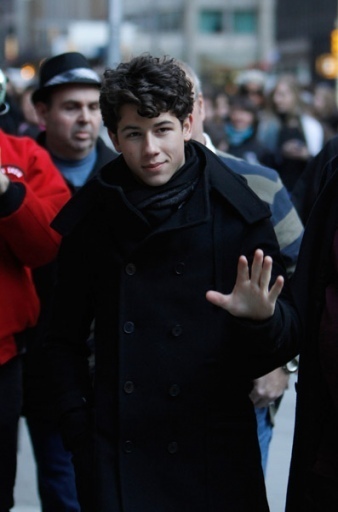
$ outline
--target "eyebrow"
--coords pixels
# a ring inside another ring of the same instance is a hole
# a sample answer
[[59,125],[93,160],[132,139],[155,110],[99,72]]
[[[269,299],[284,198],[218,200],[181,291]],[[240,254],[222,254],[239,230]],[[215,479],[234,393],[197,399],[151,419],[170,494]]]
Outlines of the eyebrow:
[[84,102],[80,100],[70,99],[66,99],[60,104],[63,105],[67,105],[69,104],[77,106],[88,105],[94,105],[99,104],[99,100],[93,100],[88,102]]
[[[162,120],[164,121],[159,121],[159,122],[154,124],[153,126],[156,128],[160,127],[164,125],[168,125],[168,124],[172,125],[174,124],[173,121],[169,120]],[[134,125],[128,125],[123,128],[122,127],[121,133],[122,133],[129,130],[139,130],[141,129],[140,126]]]

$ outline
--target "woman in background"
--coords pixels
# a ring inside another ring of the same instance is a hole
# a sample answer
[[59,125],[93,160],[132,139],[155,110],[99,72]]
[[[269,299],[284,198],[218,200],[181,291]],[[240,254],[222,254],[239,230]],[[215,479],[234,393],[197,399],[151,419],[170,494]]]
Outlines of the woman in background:
[[279,78],[271,94],[271,110],[260,123],[258,136],[263,143],[274,155],[274,168],[278,171],[283,182],[290,194],[294,186],[310,159],[322,149],[324,141],[324,131],[319,121],[309,114],[307,109],[303,105],[300,95],[301,91],[296,78],[287,74]]

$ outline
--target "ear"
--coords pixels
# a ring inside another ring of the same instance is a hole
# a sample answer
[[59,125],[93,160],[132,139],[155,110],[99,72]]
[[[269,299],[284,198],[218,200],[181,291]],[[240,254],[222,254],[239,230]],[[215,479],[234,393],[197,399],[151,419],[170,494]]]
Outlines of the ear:
[[35,110],[37,114],[39,124],[46,126],[46,121],[47,113],[49,109],[47,105],[46,104],[42,102],[39,102],[34,105]]
[[111,130],[108,129],[108,133],[109,137],[113,144],[117,152],[121,152],[120,146],[118,142],[118,138],[116,133],[115,135]]
[[191,139],[192,133],[192,120],[193,122],[192,114],[189,114],[185,119],[183,122],[182,129],[185,143]]
[[197,102],[199,113],[202,121],[206,120],[205,119],[205,108],[204,99],[202,93],[199,93],[198,95]]

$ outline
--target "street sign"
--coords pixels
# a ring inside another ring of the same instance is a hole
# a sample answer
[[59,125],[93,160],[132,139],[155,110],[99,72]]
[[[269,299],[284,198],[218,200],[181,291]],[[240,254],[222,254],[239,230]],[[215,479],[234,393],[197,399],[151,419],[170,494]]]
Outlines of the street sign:
[[327,54],[323,54],[316,58],[316,69],[317,73],[328,79],[338,79],[338,57],[329,53]]

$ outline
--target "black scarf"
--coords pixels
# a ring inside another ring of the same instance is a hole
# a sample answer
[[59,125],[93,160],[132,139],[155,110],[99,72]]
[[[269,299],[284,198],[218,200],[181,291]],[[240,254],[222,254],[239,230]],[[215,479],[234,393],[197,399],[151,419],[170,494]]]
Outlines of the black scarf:
[[168,182],[163,185],[156,187],[143,184],[134,180],[135,186],[125,192],[127,198],[146,218],[151,225],[158,225],[168,218],[185,204],[191,196],[195,188],[200,176],[200,168],[198,159],[194,148],[190,145],[186,147],[185,158],[185,163],[172,177]]

